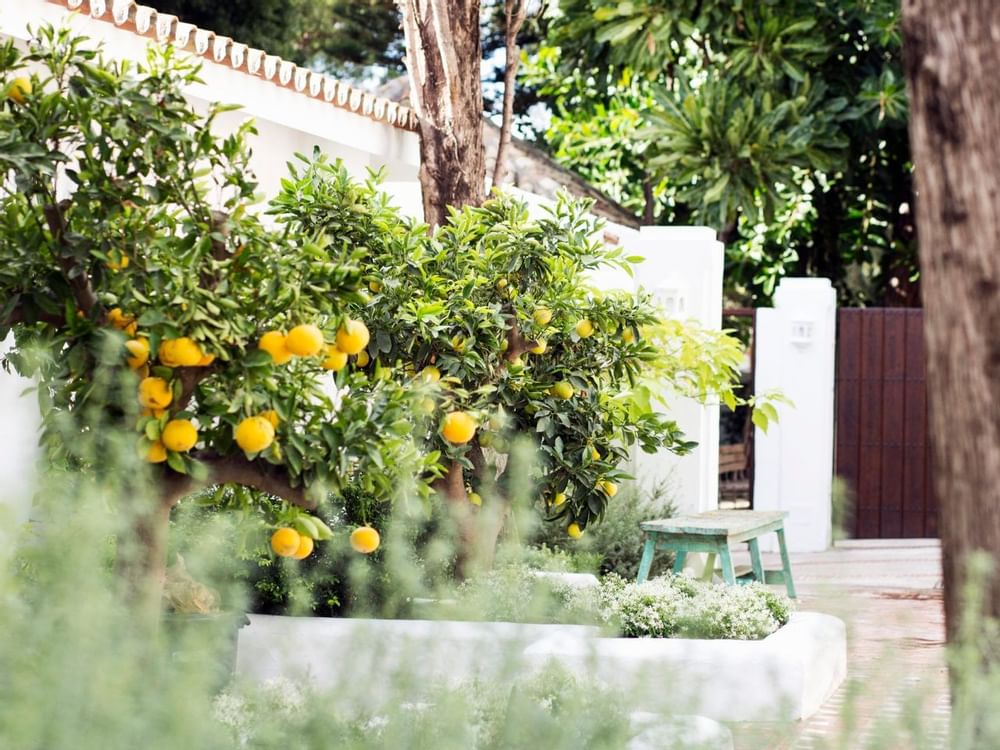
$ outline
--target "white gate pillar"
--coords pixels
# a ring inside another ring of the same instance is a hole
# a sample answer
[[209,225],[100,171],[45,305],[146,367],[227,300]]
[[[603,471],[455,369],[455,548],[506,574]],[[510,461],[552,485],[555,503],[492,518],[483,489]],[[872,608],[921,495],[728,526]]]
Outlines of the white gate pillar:
[[[28,520],[32,494],[35,488],[36,468],[40,450],[37,444],[41,421],[36,394],[21,395],[26,388],[34,385],[32,381],[0,368],[0,409],[8,434],[15,437],[7,441],[0,455],[0,543],[11,541],[19,526]],[[0,358],[13,346],[13,335],[0,342]]]
[[[757,394],[776,389],[794,401],[794,406],[779,405],[779,422],[770,426],[767,433],[756,428],[754,443],[754,509],[759,510],[784,510],[790,513],[785,525],[788,547],[794,551],[817,551],[827,549],[831,544],[834,431],[834,392],[836,325],[836,294],[828,278],[786,278],[780,282],[774,296],[774,307],[757,309],[755,384]],[[761,545],[772,551],[777,547],[772,534]]]
[[[706,329],[719,330],[722,322],[723,246],[716,239],[715,231],[706,227],[641,227],[637,237],[622,238],[627,250],[643,256],[645,260],[635,267],[636,286],[653,294],[669,316],[682,321],[691,321]],[[642,488],[649,489],[665,481],[680,513],[697,512],[718,508],[719,406],[717,399],[704,404],[668,391],[664,394],[670,403],[666,413],[677,422],[687,438],[696,442],[698,446],[687,456],[678,456],[666,451],[650,454],[638,450],[634,451],[633,472]]]

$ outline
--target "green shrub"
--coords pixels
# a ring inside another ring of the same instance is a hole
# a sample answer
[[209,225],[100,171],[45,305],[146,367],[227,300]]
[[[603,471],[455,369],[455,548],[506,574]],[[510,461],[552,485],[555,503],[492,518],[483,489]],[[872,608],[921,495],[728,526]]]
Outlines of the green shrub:
[[519,545],[506,545],[499,550],[496,563],[501,566],[505,564],[520,564],[533,570],[541,571],[598,574],[604,557],[596,551],[551,547],[544,542],[538,545],[523,546]]
[[[588,527],[584,536],[579,540],[570,539],[563,530],[550,525],[543,525],[538,531],[535,542],[558,552],[599,556],[598,571],[603,574],[612,573],[627,579],[637,578],[644,538],[639,526],[641,522],[676,515],[676,506],[672,499],[670,484],[664,483],[645,491],[633,485],[624,486],[608,509],[601,522]],[[659,553],[654,560],[651,575],[656,576],[670,571],[673,561],[673,554]]]

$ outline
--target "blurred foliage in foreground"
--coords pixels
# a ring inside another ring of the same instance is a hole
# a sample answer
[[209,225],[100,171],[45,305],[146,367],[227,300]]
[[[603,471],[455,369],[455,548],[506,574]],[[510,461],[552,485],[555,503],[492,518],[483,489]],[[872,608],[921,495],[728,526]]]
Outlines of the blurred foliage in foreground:
[[[128,505],[134,491],[129,478],[136,468],[129,439],[116,443],[122,461],[109,460],[111,471],[100,481],[76,472],[58,472],[42,479],[34,524],[22,533],[16,546],[6,528],[0,563],[0,747],[12,750],[103,750],[110,746],[172,750],[185,746],[204,748],[370,748],[403,747],[431,750],[500,750],[533,746],[622,750],[638,731],[628,709],[631,697],[558,672],[517,674],[509,681],[463,682],[450,685],[415,684],[399,674],[397,662],[375,658],[368,672],[345,674],[338,686],[329,689],[296,679],[258,684],[235,682],[220,690],[220,667],[230,660],[232,629],[164,627],[156,634],[134,617],[114,568],[115,556],[129,547],[129,520],[108,507]],[[994,747],[1000,732],[994,721],[998,676],[983,670],[971,649],[955,651],[959,704],[954,749]],[[849,736],[831,747],[871,748],[930,747],[934,718],[907,713],[900,718],[887,717],[877,740],[861,741]],[[190,569],[204,570],[197,558],[212,550],[212,524],[232,519],[214,516],[192,535],[188,553]],[[411,557],[389,558],[396,592],[442,594],[442,590],[416,587],[409,576]],[[237,606],[242,595],[222,570],[204,579]],[[970,617],[965,634],[968,643],[996,638],[996,626]],[[309,651],[316,644],[303,641],[273,646]],[[373,685],[381,690],[381,701],[361,699]],[[70,506],[44,500],[68,496],[75,498]],[[847,711],[864,696],[850,694]],[[407,653],[405,645],[393,643],[394,654]]]

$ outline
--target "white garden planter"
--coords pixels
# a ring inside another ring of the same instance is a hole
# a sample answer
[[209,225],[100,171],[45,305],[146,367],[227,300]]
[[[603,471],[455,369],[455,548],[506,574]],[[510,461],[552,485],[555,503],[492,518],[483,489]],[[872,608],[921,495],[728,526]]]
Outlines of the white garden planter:
[[634,708],[660,713],[697,714],[722,721],[785,721],[806,718],[817,710],[846,675],[846,636],[843,622],[826,614],[798,613],[783,629],[760,641],[601,638],[599,629],[585,626],[415,620],[382,620],[284,617],[251,615],[251,624],[240,631],[236,671],[241,677],[258,682],[280,677],[310,682],[370,710],[379,703],[421,699],[421,692],[438,683],[454,687],[475,678],[512,681],[554,662],[580,675],[626,690]]
[[280,677],[305,681],[317,688],[331,690],[369,709],[384,702],[419,699],[423,690],[436,685],[456,687],[472,679],[511,680],[528,670],[523,657],[528,646],[552,641],[569,644],[594,641],[599,629],[585,626],[422,620],[391,620],[250,615],[251,624],[240,632],[237,659],[237,675],[257,682]]
[[636,708],[700,715],[723,721],[741,722],[762,721],[787,721],[807,718],[819,708],[846,677],[846,629],[841,619],[818,613],[794,613],[789,623],[767,638],[756,641],[720,640],[596,638],[593,642],[547,640],[527,647],[528,662],[539,668],[554,661],[579,674],[589,676],[614,687],[630,690]]

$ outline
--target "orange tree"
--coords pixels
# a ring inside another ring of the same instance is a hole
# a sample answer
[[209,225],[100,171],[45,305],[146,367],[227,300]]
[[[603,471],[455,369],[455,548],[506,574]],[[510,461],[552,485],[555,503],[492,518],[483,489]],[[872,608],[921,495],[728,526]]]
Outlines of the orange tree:
[[[636,260],[595,240],[596,228],[584,204],[561,200],[545,218],[531,219],[524,204],[501,195],[480,206],[453,210],[447,223],[433,231],[389,214],[373,180],[360,189],[341,166],[318,155],[295,168],[272,209],[294,233],[321,232],[348,246],[364,245],[362,268],[372,296],[366,303],[352,302],[353,313],[369,322],[373,336],[355,362],[378,377],[430,385],[434,391],[419,401],[425,417],[420,436],[442,456],[444,473],[434,484],[457,512],[466,559],[477,542],[488,558],[508,510],[511,479],[524,477],[510,451],[514,436],[532,436],[540,459],[531,469],[537,504],[547,519],[561,523],[574,538],[604,514],[626,473],[624,465],[633,447],[684,453],[692,447],[675,424],[658,409],[658,398],[668,390],[702,398],[718,397],[733,406],[741,348],[732,337],[665,319],[647,293],[600,293],[589,284],[590,274],[605,264],[630,270]],[[755,420],[762,425],[776,413],[770,401],[758,404]],[[477,523],[473,517],[493,505],[492,523]]]
[[[46,446],[52,459],[98,471],[101,467],[58,429],[68,414],[78,433],[100,440],[97,423],[133,430],[156,492],[153,507],[135,509],[140,552],[137,571],[162,574],[163,540],[171,507],[181,498],[207,486],[251,488],[282,500],[265,504],[248,492],[228,493],[224,504],[265,511],[277,530],[271,544],[278,554],[301,558],[330,530],[309,511],[330,491],[357,480],[377,496],[390,497],[406,477],[433,474],[434,458],[416,451],[408,422],[411,394],[420,394],[359,370],[343,374],[335,384],[330,371],[339,367],[326,348],[339,337],[348,346],[368,335],[362,322],[347,319],[348,306],[362,308],[362,247],[316,231],[276,231],[262,223],[253,207],[256,184],[248,165],[248,123],[226,137],[212,133],[221,105],[196,115],[182,95],[182,88],[197,81],[197,69],[173,57],[170,47],[152,48],[144,66],[108,61],[67,32],[45,28],[24,53],[10,44],[0,47],[0,165],[6,177],[0,201],[0,340],[13,330],[16,343],[6,360],[24,375],[38,378]],[[110,372],[120,387],[98,390]]]

